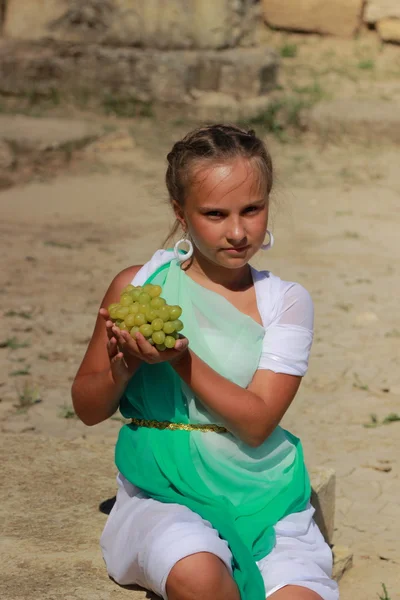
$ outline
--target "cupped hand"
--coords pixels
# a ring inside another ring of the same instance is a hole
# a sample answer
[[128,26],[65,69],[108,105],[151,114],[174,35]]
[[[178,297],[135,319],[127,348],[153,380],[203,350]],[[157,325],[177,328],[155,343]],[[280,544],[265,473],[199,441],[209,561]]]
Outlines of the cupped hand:
[[99,314],[104,320],[106,328],[107,338],[107,352],[109,357],[112,376],[115,382],[127,383],[137,368],[137,359],[133,359],[133,357],[126,356],[118,342],[117,338],[114,334],[113,329],[114,324],[111,320],[108,311],[103,308],[99,310]]
[[117,326],[113,325],[112,330],[112,335],[116,338],[118,346],[121,350],[127,362],[131,358],[138,359],[149,364],[154,364],[162,362],[173,362],[181,358],[188,348],[189,343],[187,338],[183,336],[176,340],[174,348],[160,351],[154,346],[150,344],[148,340],[138,331],[133,339],[127,331],[120,330]]

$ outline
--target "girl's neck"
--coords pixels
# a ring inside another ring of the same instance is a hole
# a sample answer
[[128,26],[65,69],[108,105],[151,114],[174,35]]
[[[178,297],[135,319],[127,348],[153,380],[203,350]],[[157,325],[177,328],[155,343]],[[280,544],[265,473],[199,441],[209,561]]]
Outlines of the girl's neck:
[[207,280],[212,284],[221,286],[231,291],[244,291],[253,285],[253,281],[250,264],[247,264],[237,269],[230,269],[216,265],[195,251],[191,263],[184,267],[187,275],[199,283],[203,283]]

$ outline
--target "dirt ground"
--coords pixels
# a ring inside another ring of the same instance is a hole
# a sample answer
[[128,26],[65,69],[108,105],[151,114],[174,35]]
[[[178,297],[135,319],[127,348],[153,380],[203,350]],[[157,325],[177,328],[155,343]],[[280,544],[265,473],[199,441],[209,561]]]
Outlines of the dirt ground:
[[[97,543],[104,521],[96,505],[114,493],[113,445],[122,421],[118,417],[89,429],[74,417],[70,397],[70,386],[92,330],[98,305],[112,277],[122,268],[146,261],[161,243],[172,222],[163,182],[166,152],[187,127],[132,120],[125,134],[133,143],[104,145],[78,154],[67,169],[54,178],[42,177],[0,193],[1,250],[0,399],[1,452],[5,467],[0,508],[2,565],[8,565],[0,579],[0,595],[7,600],[37,599],[102,600],[137,597],[138,592],[118,588],[108,580]],[[329,146],[307,136],[285,145],[268,136],[277,171],[271,223],[276,240],[273,250],[256,258],[254,265],[303,284],[313,296],[316,312],[316,331],[310,370],[283,424],[302,439],[308,465],[334,467],[337,477],[335,544],[349,546],[354,554],[354,566],[341,581],[341,600],[400,600],[400,538],[398,501],[400,497],[400,319],[398,309],[400,262],[399,225],[400,177],[398,147],[381,144]]]

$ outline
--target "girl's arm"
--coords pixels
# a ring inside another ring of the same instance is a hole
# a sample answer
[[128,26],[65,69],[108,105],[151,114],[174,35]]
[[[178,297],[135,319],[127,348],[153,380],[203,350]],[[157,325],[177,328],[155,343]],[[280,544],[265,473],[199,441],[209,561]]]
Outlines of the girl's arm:
[[85,355],[75,377],[72,387],[72,400],[75,411],[79,418],[87,425],[94,425],[105,420],[114,414],[118,409],[121,397],[130,378],[140,365],[141,359],[130,357],[126,360],[117,346],[116,340],[112,333],[112,323],[108,321],[107,307],[114,302],[118,302],[122,289],[131,282],[141,266],[134,266],[124,270],[115,277],[108,289],[101,304],[101,311],[96,321],[95,327]]
[[171,364],[180,376],[190,387],[208,410],[221,418],[232,433],[251,446],[256,447],[262,444],[278,425],[293,400],[301,382],[301,377],[273,372],[269,370],[257,370],[249,387],[245,389],[231,382],[216,372],[189,349],[179,360]]

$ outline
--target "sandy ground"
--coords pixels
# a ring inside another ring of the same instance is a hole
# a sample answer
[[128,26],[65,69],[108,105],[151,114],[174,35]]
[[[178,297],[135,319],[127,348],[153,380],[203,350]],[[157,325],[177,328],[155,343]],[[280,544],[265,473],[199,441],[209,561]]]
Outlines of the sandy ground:
[[[98,503],[114,493],[113,445],[121,423],[118,418],[88,429],[73,417],[69,388],[90,336],[99,302],[113,275],[124,267],[147,260],[159,246],[172,221],[163,186],[165,152],[183,130],[138,122],[132,126],[135,149],[78,158],[68,171],[51,180],[36,181],[0,193],[2,265],[0,348],[0,421],[2,454],[5,466],[0,513],[3,531],[1,563],[9,565],[0,579],[0,596],[8,600],[36,599],[113,599],[134,597],[138,593],[120,589],[107,579],[97,543],[105,518],[97,510]],[[400,319],[398,309],[400,244],[398,239],[400,188],[398,149],[393,147],[325,146],[306,139],[286,146],[270,140],[277,170],[272,226],[277,241],[273,250],[256,258],[255,265],[302,284],[312,293],[316,310],[316,333],[310,370],[283,424],[303,440],[308,464],[333,467],[337,474],[337,487],[335,543],[352,547],[355,567],[341,581],[341,600],[400,599],[400,537],[398,500],[400,496],[400,422],[384,422],[388,415],[400,412]],[[382,582],[387,586],[388,596],[383,595]]]

